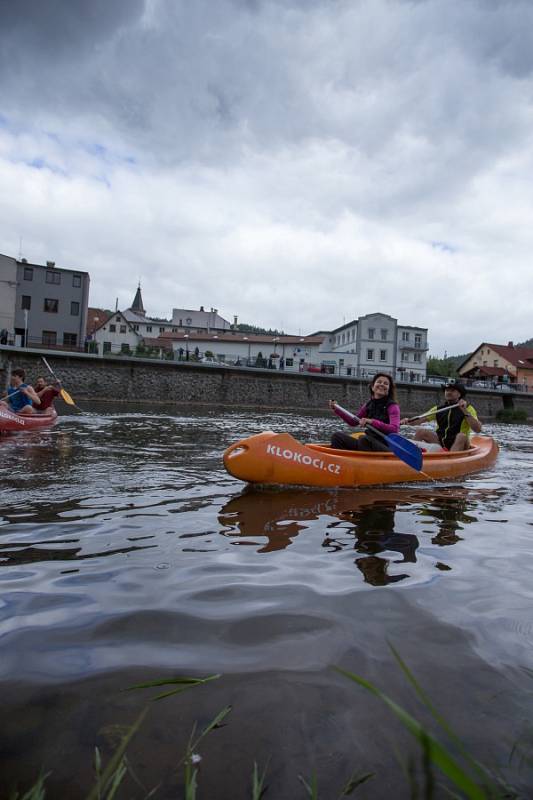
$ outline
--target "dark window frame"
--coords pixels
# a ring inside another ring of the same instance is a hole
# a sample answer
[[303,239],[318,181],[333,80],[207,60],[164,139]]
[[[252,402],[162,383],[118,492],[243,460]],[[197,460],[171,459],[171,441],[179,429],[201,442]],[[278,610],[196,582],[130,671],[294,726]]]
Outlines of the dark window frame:
[[[59,300],[56,298],[44,298],[43,307],[43,311],[46,313],[59,313]],[[55,304],[55,308],[46,307],[48,305],[52,305]]]
[[42,344],[46,345],[57,346],[57,331],[42,330]]

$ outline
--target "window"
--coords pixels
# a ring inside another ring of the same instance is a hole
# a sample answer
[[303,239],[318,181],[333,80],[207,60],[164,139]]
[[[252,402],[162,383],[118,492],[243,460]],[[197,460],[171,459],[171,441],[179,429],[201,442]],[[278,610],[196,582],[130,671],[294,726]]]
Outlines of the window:
[[44,306],[43,308],[44,312],[53,313],[58,313],[58,299],[44,298]]
[[146,328],[146,332],[152,332],[152,327],[151,325],[147,325]]
[[368,331],[368,338],[370,339],[374,339],[375,329],[373,328],[369,328]]
[[73,279],[72,284],[74,288],[80,288],[82,284],[82,279],[81,275],[79,275],[75,274],[74,276],[73,274]]
[[21,302],[21,309],[26,310],[30,310],[31,308],[31,296],[22,295]]
[[71,301],[71,315],[76,316],[78,316],[80,311],[80,303],[76,301]]
[[420,363],[421,361],[422,354],[420,353],[414,353],[414,361]]
[[367,349],[367,360],[370,361],[374,360],[374,350],[372,349]]
[[182,319],[179,319],[179,326],[182,327],[183,325],[182,323]]
[[76,347],[77,345],[77,334],[75,333],[64,333],[63,336],[63,345],[65,346],[69,346]]
[[139,330],[139,326],[138,324],[134,324],[133,327],[134,331],[138,331]]
[[57,344],[57,334],[55,331],[51,331],[43,330],[42,333],[42,345],[51,345],[53,346]]
[[125,334],[127,331],[127,327],[125,324],[121,324],[123,325],[120,325],[120,333]]
[[402,352],[401,356],[401,360],[404,362],[410,361],[409,360],[409,354],[406,352]]
[[110,324],[109,327],[109,331],[115,333],[116,331],[116,325],[114,324]]
[[386,361],[387,359],[387,351],[382,349],[381,351],[380,349],[380,360],[382,361]]
[[410,335],[408,331],[403,331],[402,334],[402,341],[406,342],[409,341],[410,337]]
[[33,268],[31,267],[24,267],[24,271],[23,276],[24,280],[28,281],[32,281],[33,279]]
[[186,318],[186,325],[190,326],[192,323],[192,318],[188,317],[190,318]]
[[160,333],[164,333],[166,329],[164,328],[166,327],[159,327],[159,331]]
[[61,275],[59,272],[51,271],[47,271],[45,280],[47,284],[59,285],[61,281]]
[[499,365],[498,359],[495,359],[493,365],[493,366],[497,368]]
[[104,341],[103,344],[103,353],[107,353],[111,352],[111,342],[108,342]]
[[285,365],[288,367],[292,367],[294,364],[294,359],[292,358],[287,358],[285,361]]
[[415,347],[421,347],[422,339],[422,338],[421,334],[415,334]]
[[386,341],[388,336],[388,330],[386,329],[381,329],[380,334],[381,332],[381,339],[384,341]]
[[130,353],[130,348],[128,343],[122,343],[121,346],[121,352],[126,354]]

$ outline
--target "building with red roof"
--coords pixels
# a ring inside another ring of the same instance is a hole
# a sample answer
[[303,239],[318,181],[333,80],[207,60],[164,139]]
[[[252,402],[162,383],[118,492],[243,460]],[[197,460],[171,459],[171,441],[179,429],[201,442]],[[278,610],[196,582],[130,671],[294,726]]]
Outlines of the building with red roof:
[[458,373],[461,377],[471,379],[487,379],[497,383],[519,384],[525,387],[533,387],[533,347],[515,346],[511,340],[507,345],[502,345],[484,342],[458,367]]

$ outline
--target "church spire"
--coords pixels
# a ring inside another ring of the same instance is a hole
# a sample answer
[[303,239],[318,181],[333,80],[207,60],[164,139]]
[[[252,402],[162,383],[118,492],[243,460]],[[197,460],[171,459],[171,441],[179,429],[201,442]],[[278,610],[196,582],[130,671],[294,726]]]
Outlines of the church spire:
[[130,310],[145,317],[145,310],[142,299],[140,281],[139,283],[132,306]]

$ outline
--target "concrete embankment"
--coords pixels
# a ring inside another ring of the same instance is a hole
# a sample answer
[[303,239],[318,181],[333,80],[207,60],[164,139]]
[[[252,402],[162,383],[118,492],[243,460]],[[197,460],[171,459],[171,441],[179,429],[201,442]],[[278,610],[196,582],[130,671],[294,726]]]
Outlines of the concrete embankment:
[[[145,401],[155,404],[198,405],[278,409],[325,410],[331,397],[352,410],[368,398],[368,380],[306,373],[292,373],[262,369],[228,367],[182,362],[161,361],[34,350],[0,346],[0,387],[6,387],[10,370],[16,366],[24,367],[29,381],[46,372],[41,356],[45,356],[54,370],[77,402],[90,400],[122,402]],[[533,418],[533,395],[471,389],[468,396],[482,418],[491,419],[502,409],[525,410],[529,418]],[[425,411],[434,404],[442,401],[443,393],[438,385],[399,384],[398,395],[403,414],[411,415]]]

